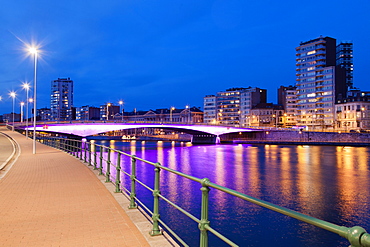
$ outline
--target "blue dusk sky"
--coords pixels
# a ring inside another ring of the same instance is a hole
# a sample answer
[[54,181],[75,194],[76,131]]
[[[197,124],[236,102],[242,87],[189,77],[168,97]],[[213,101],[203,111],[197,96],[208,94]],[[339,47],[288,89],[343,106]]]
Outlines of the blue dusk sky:
[[295,85],[295,48],[301,43],[321,36],[329,36],[341,41],[352,41],[354,45],[354,86],[364,90],[370,90],[368,69],[370,65],[370,0],[364,0],[313,0],[309,1],[277,0],[252,1],[248,0],[126,0],[85,1],[77,0],[57,1],[43,0],[13,0],[2,2],[0,10],[0,78],[0,114],[12,112],[12,102],[8,92],[14,90],[17,94],[15,112],[20,112],[19,105],[27,97],[21,86],[23,81],[33,82],[33,61],[25,50],[25,43],[39,44],[41,51],[38,62],[37,89],[38,108],[50,106],[50,86],[53,79],[70,77],[74,82],[74,106],[99,106],[108,102],[117,103],[124,99],[126,111],[174,107],[183,108],[187,105],[203,107],[203,96],[234,87],[260,87],[268,90],[268,102],[276,102],[277,88],[281,85]]

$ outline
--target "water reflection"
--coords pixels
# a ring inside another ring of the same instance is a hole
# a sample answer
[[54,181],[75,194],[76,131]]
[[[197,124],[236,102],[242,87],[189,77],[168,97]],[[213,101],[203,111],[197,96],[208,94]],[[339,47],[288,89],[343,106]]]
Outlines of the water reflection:
[[[236,190],[251,196],[265,200],[318,218],[349,227],[359,225],[370,231],[370,207],[369,190],[370,178],[369,157],[370,149],[362,147],[304,146],[254,145],[209,145],[195,146],[188,143],[158,142],[134,142],[128,143],[114,142],[115,148],[131,153],[153,162],[159,162],[165,166],[199,178],[207,177],[213,182]],[[263,209],[215,190],[210,190],[210,213],[211,225],[234,240],[241,246],[268,246],[273,242],[275,246],[349,246],[348,242],[334,235],[291,219]],[[199,217],[200,208],[200,184],[179,177],[161,170],[161,193]],[[161,202],[161,218],[168,222],[181,236],[185,230],[178,216]],[[141,164],[138,169],[138,175],[152,185],[153,166]],[[199,233],[196,225],[194,229],[189,227],[185,240],[192,246],[197,245]],[[210,246],[224,246],[212,237]]]
[[336,150],[338,172],[337,176],[338,182],[338,209],[342,219],[349,223],[356,224],[360,223],[358,219],[361,215],[361,211],[364,207],[370,210],[370,206],[367,202],[369,195],[369,183],[368,185],[369,169],[368,165],[369,163],[368,152],[367,148],[361,147],[357,148],[351,147],[337,147]]

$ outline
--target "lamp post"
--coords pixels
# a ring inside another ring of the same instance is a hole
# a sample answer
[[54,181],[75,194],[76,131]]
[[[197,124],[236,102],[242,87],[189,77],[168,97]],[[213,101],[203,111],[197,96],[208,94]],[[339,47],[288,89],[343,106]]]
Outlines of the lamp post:
[[23,111],[23,107],[25,103],[23,102],[20,103],[21,109],[21,123],[23,123],[23,114],[24,116]]
[[186,108],[188,112],[188,118],[187,116],[188,120],[187,118],[188,121],[186,122],[190,123],[190,110],[189,105],[186,105]]
[[29,99],[29,93],[30,85],[28,83],[24,83],[22,86],[26,91],[26,139],[28,139],[28,115],[29,109],[28,111]]
[[34,90],[33,105],[34,109],[33,124],[33,154],[36,154],[36,121],[37,109],[36,105],[37,85],[37,62],[38,50],[34,47],[30,47],[29,50],[30,53],[34,55]]
[[109,106],[111,106],[111,103],[107,103],[107,117],[106,115],[107,122],[109,119]]
[[[135,118],[134,123],[136,123],[137,109],[135,107],[134,110]],[[135,131],[136,133],[136,128]]]
[[363,128],[365,126],[363,125],[367,126],[364,124],[363,120],[364,122],[364,118],[365,112],[364,114],[365,108],[366,107],[361,107],[360,115],[361,113],[360,117],[361,116],[360,120],[360,124],[359,129],[360,127],[360,133]]
[[13,121],[12,126],[12,131],[14,131],[14,110],[15,112],[14,108],[15,100],[16,93],[14,91],[9,94],[13,99],[12,102],[12,123]]
[[172,111],[175,110],[175,107],[171,107],[170,110],[170,122],[172,123],[173,122],[172,115]]
[[122,123],[123,121],[123,105],[124,103],[121,99],[119,102],[121,109]]

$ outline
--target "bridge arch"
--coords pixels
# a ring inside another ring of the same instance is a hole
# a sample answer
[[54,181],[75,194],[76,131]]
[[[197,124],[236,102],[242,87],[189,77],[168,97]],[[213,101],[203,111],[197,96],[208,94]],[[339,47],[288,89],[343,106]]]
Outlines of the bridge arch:
[[[192,143],[216,143],[219,137],[224,134],[240,132],[247,132],[254,131],[253,129],[245,128],[241,128],[222,126],[200,125],[172,124],[164,124],[142,123],[62,123],[55,123],[49,124],[37,125],[36,130],[39,131],[50,132],[73,135],[81,137],[86,137],[94,135],[111,131],[144,128],[156,128],[176,130],[193,135]],[[28,127],[28,130],[33,130],[33,127]]]

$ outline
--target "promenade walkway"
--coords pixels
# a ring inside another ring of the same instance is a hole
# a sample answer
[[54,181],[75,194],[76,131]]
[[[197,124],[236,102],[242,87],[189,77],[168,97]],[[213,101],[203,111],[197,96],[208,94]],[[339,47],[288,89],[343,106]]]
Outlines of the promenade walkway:
[[[77,159],[56,149],[37,143],[37,154],[32,154],[32,140],[26,140],[25,136],[15,132],[8,131],[4,127],[0,127],[0,131],[14,138],[20,147],[20,154],[11,168],[7,167],[0,171],[0,175],[7,170],[7,174],[0,179],[0,246],[25,246],[29,247],[36,246],[123,246],[171,246],[163,237],[149,237],[150,222],[145,223],[141,230],[133,223],[123,208],[124,203],[117,202],[114,195],[110,192],[91,169]],[[10,142],[1,135],[0,140],[0,166],[8,153],[12,153],[9,149]]]

